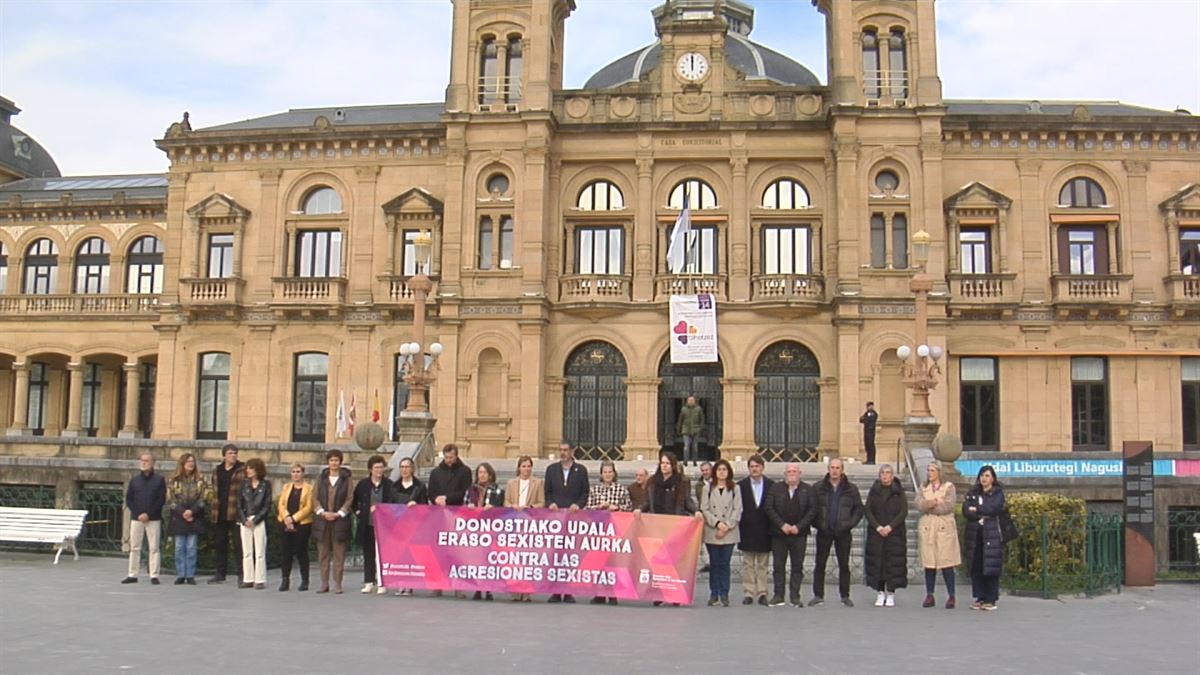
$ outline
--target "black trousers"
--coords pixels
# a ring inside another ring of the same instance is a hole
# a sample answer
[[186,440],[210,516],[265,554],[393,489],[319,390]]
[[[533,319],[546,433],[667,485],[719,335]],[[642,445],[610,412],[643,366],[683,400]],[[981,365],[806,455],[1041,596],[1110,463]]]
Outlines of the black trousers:
[[364,564],[363,565],[364,583],[374,583],[377,581],[376,576],[376,549],[374,528],[369,525],[364,525],[361,534],[361,541]]
[[290,578],[294,558],[297,562],[301,580],[307,583],[309,576],[310,562],[308,549],[312,528],[312,524],[296,525],[294,531],[290,532],[282,528],[283,559],[281,567],[282,576],[285,580]]
[[864,442],[866,454],[866,463],[873,465],[876,463],[876,454],[875,431],[864,432]]
[[773,561],[773,574],[774,596],[778,598],[784,598],[785,568],[790,557],[791,563],[791,570],[787,580],[790,599],[798,601],[800,594],[803,577],[804,562],[806,554],[807,536],[777,536],[771,538]]
[[237,577],[241,578],[241,570],[242,548],[239,523],[235,521],[223,520],[211,524],[211,528],[214,538],[214,549],[216,572],[217,577],[227,577],[230,545],[228,544],[232,538],[235,547],[237,564],[236,562]]
[[816,542],[816,557],[814,569],[813,588],[813,595],[820,598],[824,598],[825,576],[825,571],[831,547],[835,552],[838,565],[838,576],[840,597],[847,599],[850,595],[850,551],[853,535],[852,530],[833,536],[818,531]]

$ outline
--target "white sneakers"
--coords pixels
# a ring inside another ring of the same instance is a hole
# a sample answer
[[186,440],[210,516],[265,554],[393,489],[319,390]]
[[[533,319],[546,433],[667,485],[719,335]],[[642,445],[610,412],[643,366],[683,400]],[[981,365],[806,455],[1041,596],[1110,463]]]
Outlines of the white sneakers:
[[364,583],[361,593],[365,594],[369,594],[375,590],[375,584],[371,583]]
[[382,585],[379,585],[376,590],[376,593],[380,595],[386,595],[387,591],[386,587]]
[[895,607],[895,598],[894,593],[879,591],[874,604],[875,607]]
[[877,597],[874,606],[879,607],[883,607],[885,604],[887,594],[882,591],[877,592]]

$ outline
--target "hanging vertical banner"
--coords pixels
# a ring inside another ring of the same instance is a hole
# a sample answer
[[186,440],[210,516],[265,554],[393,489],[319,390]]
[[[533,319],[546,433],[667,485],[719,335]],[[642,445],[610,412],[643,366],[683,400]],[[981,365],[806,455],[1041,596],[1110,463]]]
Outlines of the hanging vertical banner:
[[671,355],[671,363],[710,363],[718,361],[716,306],[715,296],[711,294],[671,295],[669,312]]

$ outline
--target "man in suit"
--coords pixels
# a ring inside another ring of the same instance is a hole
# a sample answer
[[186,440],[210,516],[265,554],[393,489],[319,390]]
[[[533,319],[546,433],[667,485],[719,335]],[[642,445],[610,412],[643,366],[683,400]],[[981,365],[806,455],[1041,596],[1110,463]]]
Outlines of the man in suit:
[[770,534],[770,523],[763,508],[766,496],[774,481],[764,476],[765,462],[760,455],[755,454],[748,459],[749,476],[738,482],[743,502],[742,516],[739,522],[740,539],[738,546],[743,558],[742,576],[745,595],[743,605],[753,604],[756,600],[760,605],[767,606],[767,571],[772,549]]
[[[545,500],[546,505],[550,510],[567,509],[577,511],[585,507],[589,491],[589,483],[586,467],[574,462],[573,451],[570,444],[564,442],[559,445],[560,462],[547,467],[544,480]],[[554,594],[548,599],[550,603],[564,602],[575,603],[574,595],[568,594],[564,595]]]
[[771,536],[773,555],[774,594],[769,606],[781,606],[785,604],[784,597],[785,569],[789,556],[792,564],[788,585],[790,603],[796,607],[802,607],[800,592],[808,536],[814,512],[811,488],[801,481],[801,469],[799,463],[789,463],[785,470],[785,482],[772,485],[765,500],[765,512],[771,524]]

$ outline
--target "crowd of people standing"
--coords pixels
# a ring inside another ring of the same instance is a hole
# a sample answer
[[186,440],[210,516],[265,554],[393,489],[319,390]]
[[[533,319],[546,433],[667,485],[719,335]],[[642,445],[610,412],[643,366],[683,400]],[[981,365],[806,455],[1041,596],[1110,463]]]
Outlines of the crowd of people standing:
[[[534,478],[531,457],[517,459],[517,475],[501,488],[494,468],[485,461],[473,471],[461,461],[456,445],[444,446],[441,461],[422,483],[411,458],[400,461],[397,481],[386,476],[387,462],[380,454],[367,458],[367,476],[355,483],[339,449],[327,451],[326,465],[313,483],[307,482],[305,466],[296,463],[276,499],[262,459],[239,460],[237,445],[224,445],[222,460],[206,480],[193,454],[182,454],[169,481],[154,471],[155,457],[145,452],[126,490],[126,505],[131,515],[129,574],[121,583],[137,583],[143,537],[148,541],[150,583],[159,584],[162,520],[168,517],[167,535],[174,537],[176,585],[194,585],[200,536],[211,531],[216,569],[210,585],[226,581],[231,540],[240,559],[239,588],[265,589],[268,518],[274,504],[283,551],[281,591],[290,591],[293,567],[299,574],[298,592],[309,590],[309,541],[316,540],[321,593],[342,594],[346,557],[352,531],[364,555],[362,593],[387,593],[377,578],[375,534],[371,514],[381,504],[602,510],[689,516],[702,520],[711,606],[730,606],[732,556],[735,546],[742,554],[742,605],[800,606],[808,538],[815,535],[815,557],[809,607],[824,604],[826,568],[831,553],[836,557],[840,603],[852,608],[850,558],[855,529],[865,516],[868,524],[863,570],[865,584],[877,592],[875,607],[894,607],[896,590],[907,587],[909,497],[891,465],[882,465],[864,501],[858,487],[846,476],[842,459],[829,459],[825,476],[813,484],[804,483],[800,463],[787,464],[781,482],[766,477],[764,459],[756,454],[747,461],[747,476],[739,480],[727,459],[705,464],[693,485],[673,452],[662,451],[654,474],[639,468],[632,484],[621,484],[614,462],[602,461],[597,482],[590,482],[586,467],[574,459],[573,449],[566,443],[559,446],[559,461],[548,466],[543,478]],[[955,608],[955,571],[965,555],[972,582],[973,609],[995,610],[1003,561],[1005,496],[992,466],[984,466],[962,502],[966,547],[960,548],[955,514],[957,499],[954,484],[943,479],[941,466],[933,462],[914,502],[919,512],[917,543],[927,591],[923,607],[935,607],[934,587],[940,570],[947,595],[945,609]],[[554,594],[548,603],[576,603],[571,594]],[[593,604],[617,604],[617,598],[596,596]],[[512,594],[513,602],[531,602],[530,594]],[[493,601],[492,593],[476,592],[474,600]],[[411,596],[414,589],[400,588],[395,595]],[[768,590],[768,562],[774,584]]]

